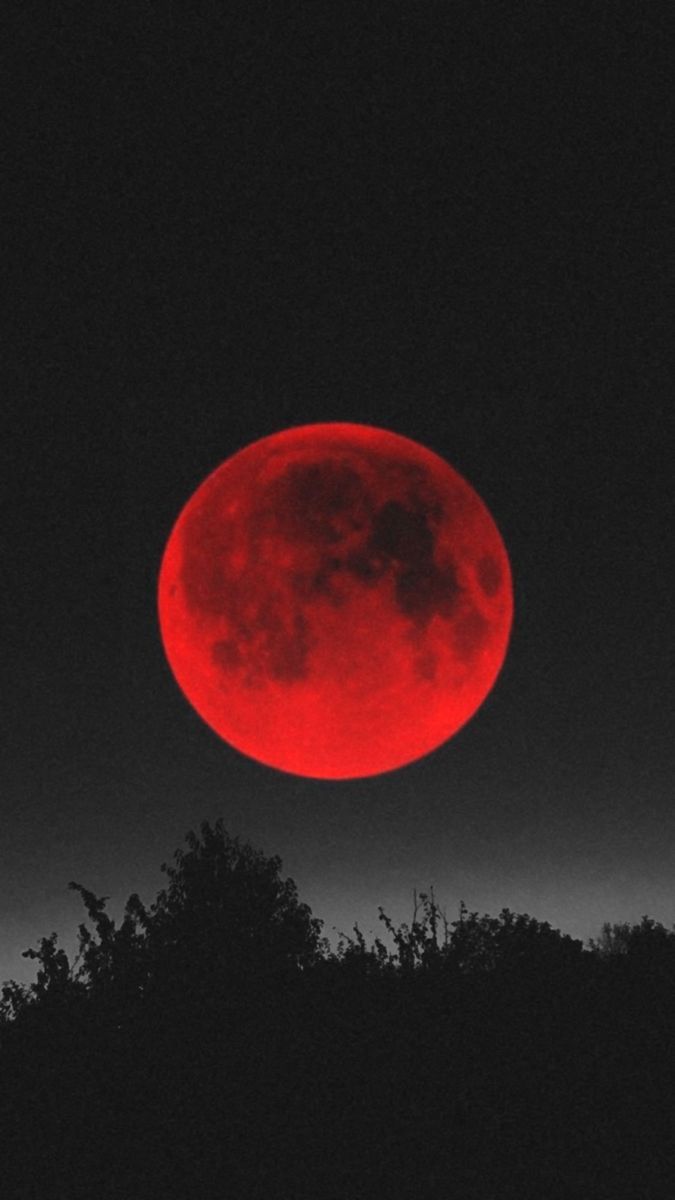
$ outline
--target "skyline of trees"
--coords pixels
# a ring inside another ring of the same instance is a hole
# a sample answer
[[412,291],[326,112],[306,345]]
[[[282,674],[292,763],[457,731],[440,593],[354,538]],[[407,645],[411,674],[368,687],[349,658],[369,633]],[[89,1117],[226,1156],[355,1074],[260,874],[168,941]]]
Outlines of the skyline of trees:
[[5,983],[0,994],[0,1134],[5,1192],[18,1200],[58,1196],[60,1200],[163,1200],[236,1196],[238,1200],[453,1200],[549,1200],[672,1199],[675,1187],[675,934],[647,916],[637,925],[607,922],[589,946],[525,914],[479,915],[460,903],[459,917],[449,922],[432,892],[414,892],[413,920],[396,927],[380,906],[379,917],[393,946],[378,937],[369,945],[356,923],[333,952],[292,879],[281,878],[281,862],[205,821],[163,868],[168,883],[147,908],[133,893],[118,925],[105,912],[106,899],[72,881],[87,911],[72,964],[53,934],[25,953],[38,967],[34,984]]
[[231,943],[234,938],[239,969],[248,954],[259,953],[265,941],[265,953],[283,954],[304,967],[324,958],[361,954],[382,966],[396,966],[403,971],[451,958],[465,970],[494,969],[497,962],[535,948],[543,963],[553,947],[572,961],[589,953],[604,961],[623,956],[636,962],[655,952],[666,962],[675,962],[675,922],[670,930],[646,914],[638,923],[605,921],[597,937],[580,940],[528,915],[503,907],[497,917],[471,910],[460,899],[458,919],[450,921],[435,899],[433,885],[429,892],[413,890],[413,919],[396,927],[380,905],[377,918],[384,924],[393,949],[376,936],[369,946],[356,921],[350,934],[339,931],[335,952],[321,932],[326,922],[313,916],[308,905],[299,902],[294,880],[280,880],[281,860],[278,856],[267,858],[248,842],[227,832],[222,819],[200,823],[200,838],[192,829],[186,834],[187,850],[176,849],[173,864],[160,865],[169,882],[147,909],[136,892],[128,897],[119,927],[105,911],[106,900],[73,880],[67,886],[80,894],[93,932],[84,922],[78,925],[78,950],[71,964],[54,931],[21,954],[37,963],[37,977],[31,984],[8,980],[1,984],[0,1018],[10,1016],[16,1006],[54,991],[100,986],[107,972],[137,972],[139,989],[151,958],[198,952],[198,946],[220,936]]

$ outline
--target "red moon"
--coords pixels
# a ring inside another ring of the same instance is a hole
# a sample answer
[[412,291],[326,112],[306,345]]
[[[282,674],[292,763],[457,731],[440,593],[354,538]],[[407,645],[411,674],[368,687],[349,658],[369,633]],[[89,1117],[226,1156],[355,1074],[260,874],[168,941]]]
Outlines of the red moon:
[[159,572],[158,607],[161,634],[169,665],[187,700],[216,733],[239,751],[275,769],[312,778],[347,779],[380,774],[413,762],[443,744],[471,718],[494,685],[505,657],[513,616],[512,576],[506,549],[489,511],[472,487],[442,458],[411,439],[380,428],[351,423],[321,423],[285,429],[250,444],[226,460],[206,478],[184,506],[169,537]]

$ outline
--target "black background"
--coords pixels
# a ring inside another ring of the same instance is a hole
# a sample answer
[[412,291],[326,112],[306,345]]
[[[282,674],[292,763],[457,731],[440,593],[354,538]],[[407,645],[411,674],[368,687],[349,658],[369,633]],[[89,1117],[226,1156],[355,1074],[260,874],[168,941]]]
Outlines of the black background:
[[[132,890],[150,901],[164,881],[158,867],[202,820],[222,816],[229,831],[277,855],[333,941],[333,927],[379,932],[377,905],[396,920],[410,920],[413,890],[430,886],[452,919],[460,899],[481,912],[511,907],[585,939],[605,920],[638,920],[642,912],[672,924],[674,858],[672,636],[672,194],[666,172],[673,117],[671,67],[659,4],[319,3],[119,6],[22,7],[4,47],[10,79],[5,265],[9,303],[2,439],[5,685],[0,894],[2,979],[35,977],[21,951],[54,928],[70,950],[82,910],[69,879],[108,896],[115,916]],[[156,620],[156,583],[162,551],[177,513],[208,472],[247,443],[292,424],[348,420],[383,426],[426,444],[464,474],[489,506],[507,545],[514,573],[515,619],[508,659],[493,691],[472,721],[438,751],[394,774],[339,783],[304,779],[266,768],[221,742],[184,701],[165,662]]]

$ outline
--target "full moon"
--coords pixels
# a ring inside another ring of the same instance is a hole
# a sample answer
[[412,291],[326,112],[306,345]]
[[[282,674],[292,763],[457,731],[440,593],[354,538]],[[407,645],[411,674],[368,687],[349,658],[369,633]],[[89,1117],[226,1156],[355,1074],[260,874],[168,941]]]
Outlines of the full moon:
[[209,474],[183,507],[168,539],[159,571],[158,610],[161,635],[169,666],[188,702],[221,738],[247,756],[281,771],[314,778],[343,779],[371,776],[400,768],[435,750],[466,724],[492,689],[505,657],[513,616],[513,586],[508,555],[491,513],[470,484],[443,458],[409,438],[383,429],[354,423],[322,423],[284,429],[240,449]]

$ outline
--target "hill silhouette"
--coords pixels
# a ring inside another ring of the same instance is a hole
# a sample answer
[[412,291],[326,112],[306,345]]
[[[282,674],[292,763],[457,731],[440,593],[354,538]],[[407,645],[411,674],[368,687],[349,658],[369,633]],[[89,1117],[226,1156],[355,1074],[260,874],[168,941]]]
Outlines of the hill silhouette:
[[73,881],[87,911],[72,964],[53,933],[24,954],[38,964],[34,984],[5,983],[0,1004],[2,1192],[13,1200],[64,1200],[234,1197],[238,1200],[397,1200],[577,1200],[657,1199],[675,1196],[675,1055],[672,1036],[675,975],[675,934],[645,915],[639,925],[608,924],[586,945],[528,916],[503,909],[497,918],[468,911],[462,902],[458,919],[449,922],[430,893],[415,894],[414,920],[397,928],[378,910],[394,949],[378,937],[370,947],[356,924],[333,951],[292,880],[280,878],[281,862],[207,822],[163,868],[169,882],[148,909],[132,894],[119,927],[106,915],[106,900]]

